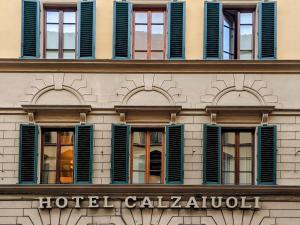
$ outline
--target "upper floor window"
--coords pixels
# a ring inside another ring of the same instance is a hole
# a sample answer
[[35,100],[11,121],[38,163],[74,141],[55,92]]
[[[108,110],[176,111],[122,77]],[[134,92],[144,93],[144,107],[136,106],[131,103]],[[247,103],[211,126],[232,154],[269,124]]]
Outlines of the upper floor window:
[[253,10],[223,9],[223,59],[236,59],[249,60],[254,59],[255,55],[254,54],[254,14]]
[[165,59],[166,53],[166,13],[164,9],[155,9],[147,10],[141,9],[143,10],[134,10],[133,15],[134,13],[133,26],[133,34],[134,36],[132,44],[133,54],[133,59],[154,59],[158,60]]
[[44,39],[45,37],[44,52],[44,57],[48,59],[76,59],[76,32],[77,34],[76,25],[76,8],[66,8],[56,9],[52,8],[45,10],[45,32]]

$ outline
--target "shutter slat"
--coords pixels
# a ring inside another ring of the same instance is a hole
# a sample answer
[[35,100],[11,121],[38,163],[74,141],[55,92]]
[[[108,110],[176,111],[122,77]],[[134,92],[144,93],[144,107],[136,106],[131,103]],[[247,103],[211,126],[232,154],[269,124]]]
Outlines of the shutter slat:
[[38,127],[35,125],[29,125],[21,124],[20,127],[20,134],[19,155],[19,183],[36,183],[37,181],[37,160],[38,138]]
[[217,2],[205,2],[205,30],[204,35],[205,33],[204,41],[205,39],[204,48],[205,48],[204,53],[204,58],[207,59],[220,59],[222,58],[221,53],[221,32],[222,34],[221,20],[222,4]]
[[277,135],[276,126],[265,125],[263,126],[259,126],[258,129],[258,183],[261,184],[276,184],[276,151],[277,138],[276,137]]
[[169,125],[166,129],[166,150],[167,154],[166,163],[166,172],[167,178],[166,180],[168,184],[176,184],[183,183],[183,172],[184,142],[184,126],[182,125]]
[[23,0],[22,3],[23,7],[22,26],[22,57],[35,57],[39,58],[40,53],[39,52],[39,1],[37,0]]
[[131,26],[130,23],[130,19],[131,3],[127,2],[116,2],[115,0],[114,7],[114,58],[118,58],[129,59],[130,57],[130,30]]
[[129,164],[128,166],[129,158],[129,145],[130,127],[126,125],[113,124],[112,127],[112,174],[111,172],[112,179],[112,183],[128,183],[128,176]]
[[92,178],[93,150],[93,126],[91,125],[77,125],[75,128],[76,137],[75,146],[75,154],[76,158],[75,167],[75,183],[92,183]]
[[80,11],[79,20],[79,58],[94,58],[95,56],[95,3],[96,5],[95,0],[92,0],[88,1],[82,1],[78,2]]
[[221,127],[216,125],[211,125],[205,124],[204,127],[203,139],[204,163],[204,183],[209,184],[219,184],[220,182],[220,171],[221,149]]
[[169,24],[169,40],[168,58],[171,59],[184,59],[185,57],[185,2],[172,2],[170,3],[169,4]]

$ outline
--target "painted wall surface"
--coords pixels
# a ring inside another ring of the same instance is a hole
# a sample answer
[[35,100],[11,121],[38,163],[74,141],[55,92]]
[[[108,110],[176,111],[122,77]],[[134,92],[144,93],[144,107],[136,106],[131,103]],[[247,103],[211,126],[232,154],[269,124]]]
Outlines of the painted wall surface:
[[[298,15],[300,14],[300,1],[296,0],[277,0],[278,4],[277,10],[278,14],[278,40],[277,44],[278,52],[278,59],[282,60],[289,59],[300,59],[300,45],[297,45],[300,35],[300,20]],[[0,58],[19,58],[21,46],[21,0],[10,0],[9,5],[4,1],[0,1]],[[186,59],[190,60],[197,59],[203,59],[203,43],[204,21],[204,0],[186,0]],[[113,0],[96,0],[96,59],[112,59],[113,37]],[[259,1],[253,0],[240,1],[222,0],[223,4],[247,4],[253,5]],[[43,9],[43,4],[60,3],[77,3],[73,0],[41,0],[41,9]],[[155,1],[147,0],[134,0],[133,4],[149,4],[153,3],[160,4],[166,4],[166,0]],[[43,27],[41,26],[41,41],[43,39]],[[43,43],[41,42],[41,57],[42,55]]]

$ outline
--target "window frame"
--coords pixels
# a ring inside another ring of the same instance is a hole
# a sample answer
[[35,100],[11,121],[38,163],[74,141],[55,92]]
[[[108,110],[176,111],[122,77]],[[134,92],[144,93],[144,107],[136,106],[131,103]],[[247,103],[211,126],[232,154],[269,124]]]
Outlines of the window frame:
[[145,132],[145,147],[146,152],[145,167],[144,182],[143,184],[152,184],[150,183],[149,183],[150,171],[150,133],[154,131],[158,131],[162,132],[162,138],[161,165],[161,181],[158,185],[165,184],[165,172],[166,174],[165,167],[165,143],[166,139],[165,134],[166,136],[165,129],[163,128],[132,128],[130,132],[130,158],[129,162],[130,162],[129,170],[130,168],[129,179],[130,184],[133,184],[133,132]]
[[[252,13],[252,37],[252,58],[248,60],[255,60],[256,46],[256,37],[257,35],[255,31],[257,26],[256,21],[256,13],[256,6],[248,6],[244,7],[238,6],[234,6],[224,5],[222,11],[222,57],[223,61],[224,48],[223,43],[224,35],[223,31],[224,27],[224,21],[225,15],[224,17],[224,12],[228,10],[235,10],[236,12],[236,17],[234,21],[235,22],[234,37],[234,50],[233,48],[234,55],[233,53],[234,58],[228,60],[241,60],[240,57],[240,14],[243,13]],[[244,24],[242,25],[247,25],[245,24]]]
[[[220,173],[221,183],[223,185],[255,185],[255,129],[249,128],[223,128],[222,126],[221,133],[221,156],[220,169],[221,175]],[[252,141],[252,149],[251,147],[252,155],[251,153],[252,160],[251,167],[252,165],[251,177],[252,175],[251,184],[240,184],[240,148],[239,137],[240,133],[244,133],[242,132],[250,132],[252,137],[251,139]],[[227,132],[234,132],[235,134],[235,155],[234,176],[234,184],[225,184],[224,179],[223,171],[224,157],[224,153],[223,149],[224,145],[224,136],[223,134]]]
[[[75,128],[71,127],[73,128],[42,128],[41,131],[41,153],[40,180],[40,184],[44,184],[43,181],[43,175],[44,169],[43,171],[44,161],[44,152],[45,142],[44,133],[47,132],[55,132],[57,133],[56,154],[56,170],[55,183],[53,184],[66,184],[66,185],[75,183],[74,177],[75,173],[75,141],[76,139],[75,134],[76,136]],[[60,167],[61,159],[61,153],[60,155],[61,146],[65,146],[61,144],[61,133],[63,132],[73,132],[73,141],[72,139],[73,147],[73,160],[74,164],[73,169],[73,179],[72,183],[60,183],[61,166]]]
[[[167,18],[168,20],[167,10],[165,6],[146,6],[148,7],[138,5],[133,7],[132,14],[131,31],[132,29],[132,41],[131,46],[132,54],[131,58],[134,60],[142,60],[140,59],[136,59],[135,56],[135,25],[136,27],[135,18],[136,12],[146,12],[147,14],[147,24],[136,24],[139,25],[147,25],[147,47],[146,51],[138,50],[138,52],[146,52],[146,59],[143,60],[154,60],[152,59],[151,58],[151,52],[163,52],[163,59],[160,60],[166,60],[167,56]],[[151,26],[153,25],[152,22],[152,12],[162,12],[164,15],[164,24],[158,23],[153,24],[156,25],[163,25],[164,27],[163,31],[164,31],[163,35],[164,41],[163,46],[163,50],[156,50],[152,51],[152,47],[151,45],[152,41],[151,37],[152,33]]]
[[[58,38],[58,50],[57,48],[58,54],[58,59],[62,60],[63,59],[64,44],[63,46],[64,43],[63,38],[64,40],[63,27],[64,27],[63,16],[64,12],[75,12],[75,50],[74,48],[75,54],[75,59],[77,58],[77,54],[78,48],[77,43],[78,45],[78,15],[77,6],[75,5],[52,5],[54,6],[45,5],[43,11],[44,9],[43,18],[44,22],[43,23],[43,58],[46,59],[47,47],[47,12],[57,12],[59,13],[58,32],[59,37]],[[65,49],[68,50],[72,50],[70,49]],[[71,23],[67,23],[65,24],[69,24]]]

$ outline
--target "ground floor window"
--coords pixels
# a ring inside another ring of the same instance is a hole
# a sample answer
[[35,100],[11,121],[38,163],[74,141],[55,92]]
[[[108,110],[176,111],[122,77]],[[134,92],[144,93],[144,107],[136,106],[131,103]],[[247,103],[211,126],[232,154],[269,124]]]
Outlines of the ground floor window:
[[144,183],[152,183],[156,184],[159,183],[163,183],[164,177],[164,131],[157,129],[132,129],[131,142],[131,183],[135,184]]
[[74,181],[74,129],[42,129],[42,150],[41,169],[41,183],[46,184],[52,184],[59,183],[64,184],[73,183]]

